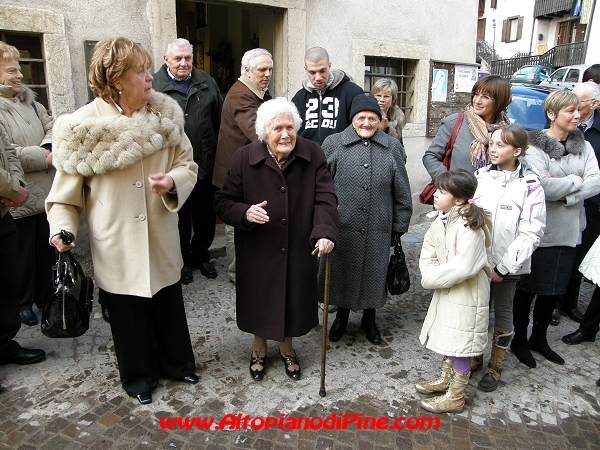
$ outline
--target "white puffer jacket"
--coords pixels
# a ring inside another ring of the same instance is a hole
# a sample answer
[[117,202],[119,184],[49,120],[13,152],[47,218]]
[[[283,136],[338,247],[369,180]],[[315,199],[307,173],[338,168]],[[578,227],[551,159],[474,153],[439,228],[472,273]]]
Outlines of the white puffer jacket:
[[44,203],[51,187],[55,172],[53,167],[47,165],[42,145],[51,144],[53,119],[42,104],[34,101],[35,95],[29,88],[23,86],[21,92],[13,97],[12,87],[0,85],[0,130],[7,136],[10,148],[14,149],[25,174],[25,186],[29,195],[23,207],[9,209],[12,215],[16,219],[44,212],[45,208]]
[[594,243],[586,255],[579,268],[579,270],[584,276],[586,278],[590,280],[595,284],[600,287],[600,236]]
[[474,200],[477,205],[489,211],[492,215],[492,244],[488,253],[489,263],[503,275],[518,275],[530,273],[530,257],[539,244],[544,232],[546,221],[545,195],[537,174],[533,170],[525,161],[519,162],[515,171],[507,171],[497,170],[496,165],[490,165],[474,172],[478,181],[478,185]]
[[449,213],[446,224],[438,215],[425,235],[419,261],[419,266],[422,278],[421,283],[425,289],[435,289],[434,294],[421,330],[420,341],[427,348],[445,356],[470,357],[482,354],[486,347],[488,338],[489,304],[491,270],[488,264],[486,249],[491,243],[491,215],[486,213],[486,224],[482,229],[474,230],[465,226],[465,220],[459,215],[460,207],[454,207]]

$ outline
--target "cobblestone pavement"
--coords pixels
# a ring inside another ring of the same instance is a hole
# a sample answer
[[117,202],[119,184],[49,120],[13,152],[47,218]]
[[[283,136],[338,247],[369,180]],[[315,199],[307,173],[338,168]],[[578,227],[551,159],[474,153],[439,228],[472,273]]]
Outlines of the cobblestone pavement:
[[[249,415],[258,426],[269,416],[285,420],[304,416],[331,420],[376,418],[431,417],[420,409],[413,383],[437,373],[440,357],[419,346],[418,335],[432,294],[419,286],[418,259],[422,238],[429,224],[414,224],[403,240],[413,282],[408,294],[388,298],[387,305],[376,313],[383,340],[382,346],[371,346],[360,327],[360,314],[352,313],[347,335],[338,343],[329,343],[327,358],[326,397],[319,397],[321,326],[294,342],[302,367],[302,379],[296,383],[287,378],[277,354],[278,344],[270,341],[267,375],[261,382],[253,382],[247,372],[252,338],[238,330],[235,320],[235,289],[226,277],[224,252],[216,250],[219,278],[210,281],[194,271],[195,281],[184,287],[189,326],[201,381],[195,387],[162,379],[150,405],[142,406],[125,394],[120,385],[109,327],[95,310],[90,330],[78,339],[46,339],[37,328],[23,327],[17,338],[22,345],[43,348],[49,353],[46,362],[30,366],[0,366],[0,383],[6,388],[0,395],[0,449],[216,449],[239,448],[268,449],[405,449],[477,449],[481,448],[600,449],[600,420],[599,390],[594,383],[600,376],[597,342],[567,347],[559,338],[577,328],[567,317],[549,331],[549,343],[567,362],[561,367],[536,356],[538,367],[532,370],[519,363],[509,350],[499,390],[488,394],[475,389],[483,372],[477,373],[469,383],[467,404],[462,414],[440,415],[438,430],[361,430],[355,422],[347,430],[327,429],[214,429],[221,419]],[[215,417],[211,430],[161,429],[160,419],[176,417]],[[580,308],[585,307],[593,289],[584,283]]]

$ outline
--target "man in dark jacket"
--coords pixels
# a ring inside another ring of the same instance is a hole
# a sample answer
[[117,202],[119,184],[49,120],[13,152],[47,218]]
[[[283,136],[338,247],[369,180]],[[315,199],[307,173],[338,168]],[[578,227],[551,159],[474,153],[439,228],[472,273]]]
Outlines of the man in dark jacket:
[[0,365],[9,363],[20,364],[31,364],[40,362],[45,359],[45,351],[38,349],[31,349],[23,348],[13,339],[19,330],[21,325],[19,318],[19,287],[17,232],[15,224],[9,211],[9,207],[21,207],[29,195],[24,185],[23,171],[14,150],[5,151],[4,144],[9,142],[3,137],[0,141],[0,286],[2,286],[2,293],[0,297]]
[[[220,190],[223,186],[225,175],[230,166],[232,156],[238,149],[257,139],[255,125],[257,110],[261,104],[271,99],[268,88],[272,74],[273,66],[272,56],[266,49],[257,48],[248,51],[243,55],[241,63],[241,75],[228,92],[225,99],[221,121],[221,129],[218,141],[213,183]],[[226,225],[225,229],[226,239],[226,249],[228,268],[228,275],[231,281],[235,283],[235,259],[234,230],[232,226]]]
[[216,81],[207,74],[193,67],[193,48],[187,40],[179,38],[170,43],[164,57],[165,63],[154,76],[153,87],[156,91],[165,93],[178,102],[185,114],[185,132],[193,147],[194,160],[198,165],[198,181],[189,197],[179,212],[179,223],[180,243],[184,264],[181,281],[186,284],[193,281],[192,267],[197,267],[206,278],[217,278],[216,268],[210,261],[209,248],[214,238],[216,218],[213,207],[215,188],[212,181],[223,101]]
[[[577,253],[567,291],[563,296],[561,312],[577,322],[582,322],[582,315],[577,307],[582,276],[578,269],[586,254],[600,234],[600,193],[585,200],[584,205],[586,220],[586,226],[582,233],[581,242],[577,247]],[[597,159],[600,160],[600,108],[600,88],[594,82],[578,83],[572,90],[581,100],[579,111],[581,116],[578,128],[583,131],[585,140],[589,142],[594,150]],[[585,331],[573,337],[577,332],[564,337],[563,341],[569,344],[577,344],[584,340],[581,336],[591,337],[591,332]],[[596,314],[599,314],[598,319],[591,320],[597,324],[600,319],[600,307],[596,307]],[[557,315],[555,310],[553,319],[556,323]],[[588,312],[584,315],[588,317]],[[593,333],[594,337],[597,330]]]
[[349,77],[342,71],[336,69],[332,70],[327,51],[320,47],[313,47],[305,53],[305,76],[303,82],[303,88],[296,93],[292,99],[298,110],[303,121],[298,134],[303,137],[318,143],[322,144],[325,138],[332,134],[345,130],[351,122],[350,113],[352,101],[355,96],[364,94],[363,89],[351,82]]

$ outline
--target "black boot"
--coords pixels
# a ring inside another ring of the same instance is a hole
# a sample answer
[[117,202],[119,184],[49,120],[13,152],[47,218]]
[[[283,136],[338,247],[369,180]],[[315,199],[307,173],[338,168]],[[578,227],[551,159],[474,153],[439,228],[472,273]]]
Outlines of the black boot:
[[361,329],[365,330],[367,339],[374,345],[381,345],[381,338],[380,333],[376,325],[375,320],[375,309],[364,309],[361,324]]
[[329,339],[331,342],[335,342],[339,341],[342,337],[345,331],[348,322],[349,314],[350,310],[346,308],[340,307],[337,312],[336,317],[329,331]]
[[513,303],[513,314],[514,336],[510,345],[512,351],[520,362],[532,368],[536,368],[536,362],[530,350],[527,340],[527,332],[529,321],[529,315],[532,302],[535,295],[517,289],[514,296]]
[[530,349],[541,354],[548,360],[558,364],[564,364],[564,359],[550,348],[546,336],[548,327],[550,323],[554,306],[556,302],[556,296],[546,296],[538,295],[536,301],[533,314],[533,325],[532,334],[528,342]]

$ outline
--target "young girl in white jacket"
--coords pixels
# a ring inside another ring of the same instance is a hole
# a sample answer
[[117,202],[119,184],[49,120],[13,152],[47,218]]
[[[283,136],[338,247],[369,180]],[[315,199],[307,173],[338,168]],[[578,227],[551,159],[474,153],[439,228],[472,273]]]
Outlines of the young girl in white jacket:
[[[489,150],[489,154],[492,164],[475,172],[478,184],[474,200],[477,205],[491,212],[493,224],[492,243],[489,253],[489,262],[493,270],[490,297],[490,301],[494,306],[494,331],[491,357],[484,375],[478,385],[479,389],[488,392],[496,389],[501,375],[505,352],[511,340],[513,325],[512,303],[517,281],[521,275],[530,273],[530,257],[539,244],[544,233],[546,212],[544,192],[537,175],[523,158],[528,145],[528,134],[521,126],[510,124],[495,130],[492,135]],[[483,365],[483,355],[473,358],[472,371],[481,369]]]
[[487,343],[488,311],[491,272],[485,248],[490,245],[491,222],[482,209],[472,202],[478,183],[472,174],[463,169],[441,173],[435,180],[434,207],[437,211],[437,216],[425,236],[419,262],[422,287],[435,290],[420,336],[421,345],[444,356],[440,378],[432,381],[421,382],[416,385],[417,392],[425,395],[440,394],[432,398],[426,398],[421,401],[422,408],[435,413],[462,411],[465,402],[464,395],[471,371],[471,358],[482,353]]

